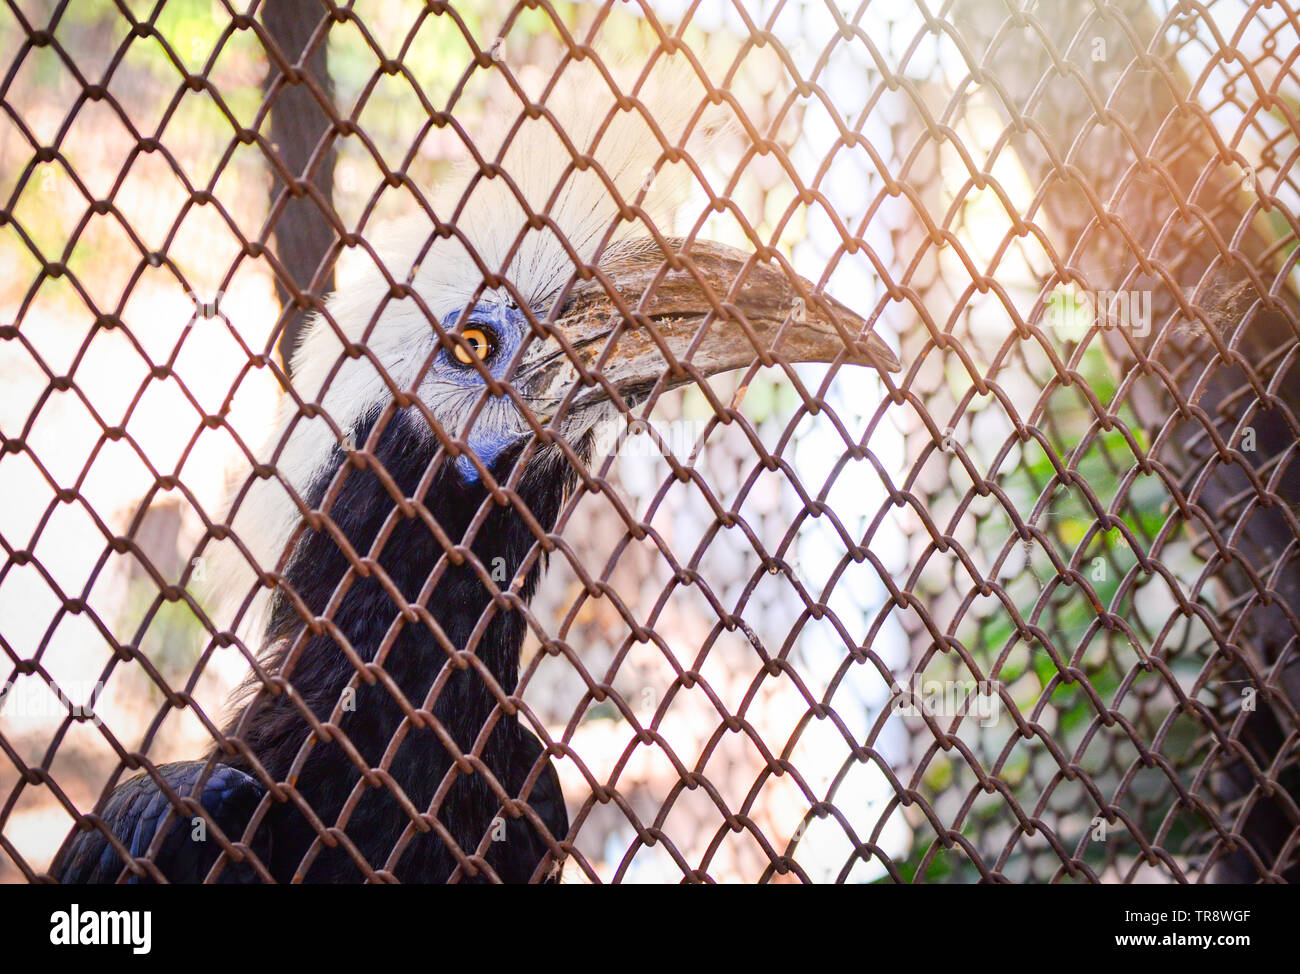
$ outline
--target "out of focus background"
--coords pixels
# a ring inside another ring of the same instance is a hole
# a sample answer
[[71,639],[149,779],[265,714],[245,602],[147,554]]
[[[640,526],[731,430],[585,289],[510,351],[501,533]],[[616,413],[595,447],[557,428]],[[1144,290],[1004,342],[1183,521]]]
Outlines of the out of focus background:
[[[326,223],[319,253],[277,236],[302,202],[284,194],[284,174],[314,182],[343,227],[366,236],[415,204],[393,172],[430,191],[472,157],[468,144],[544,95],[577,49],[600,51],[631,82],[656,52],[684,51],[731,123],[698,164],[674,231],[741,245],[762,238],[899,348],[905,371],[887,381],[868,368],[764,370],[741,392],[733,375],[712,382],[747,422],[722,424],[698,388],[665,397],[652,419],[700,478],[682,481],[646,441],[602,461],[602,472],[653,536],[638,542],[605,495],[588,495],[562,530],[570,547],[657,639],[641,642],[609,598],[597,598],[556,558],[533,610],[582,662],[526,650],[524,700],[576,757],[557,761],[574,828],[565,881],[1169,881],[1284,878],[1300,858],[1297,770],[1297,362],[1297,16],[1285,3],[1037,5],[784,2],[299,4],[287,27],[256,2],[83,0],[0,5],[0,751],[0,879],[34,878],[132,751],[159,763],[201,753],[248,661],[216,639],[200,542],[284,394],[273,370],[302,320],[291,299],[346,286],[349,254]],[[335,107],[318,143],[280,144],[284,105],[307,87],[267,53],[278,37]]]

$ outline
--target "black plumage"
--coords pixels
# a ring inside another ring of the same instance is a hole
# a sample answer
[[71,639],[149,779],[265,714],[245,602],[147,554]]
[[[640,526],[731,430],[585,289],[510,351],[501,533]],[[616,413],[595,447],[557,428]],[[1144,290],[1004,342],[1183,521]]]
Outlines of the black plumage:
[[[134,858],[145,856],[161,828],[165,834],[154,860],[167,876],[202,881],[219,858],[222,846],[210,835],[196,841],[195,827],[188,815],[167,814],[174,806],[155,780],[146,773],[127,780],[113,792],[100,815]],[[260,782],[233,768],[217,764],[203,784],[198,799],[211,821],[232,840],[237,840],[265,791]],[[100,831],[73,832],[51,871],[64,883],[114,883],[123,872],[123,859]],[[180,799],[191,795],[207,764],[202,761],[172,763],[158,768],[159,774]],[[235,863],[222,870],[217,881],[224,883],[257,882],[256,872],[245,863]],[[268,851],[269,835],[261,834],[253,848],[261,855]],[[209,826],[206,820],[199,828],[206,832]]]
[[[531,776],[536,779],[526,798],[547,835],[524,815],[512,818],[481,773],[456,774],[436,814],[465,856],[487,841],[484,861],[502,882],[524,882],[550,873],[550,843],[564,840],[569,824],[557,775],[536,736],[514,715],[501,711],[481,752],[483,763],[512,798],[522,795]],[[265,790],[257,764],[276,782],[295,780],[298,793],[326,826],[333,826],[362,773],[337,741],[316,741],[296,775],[292,767],[312,728],[288,696],[257,689],[226,730],[246,744],[248,755],[222,755],[199,800],[230,837],[238,838]],[[449,565],[427,600],[420,596],[444,550],[423,518],[412,515],[401,519],[376,556],[379,564],[409,603],[425,605],[454,647],[465,647],[491,600],[490,592],[470,565]],[[367,863],[407,882],[444,882],[457,871],[458,859],[437,831],[416,832],[394,863],[389,857],[411,819],[388,787],[367,788],[342,829]],[[285,674],[318,720],[327,721],[356,670],[332,634],[310,635],[290,670],[286,655],[304,626],[299,610],[281,588],[273,601],[265,664],[269,672]],[[276,881],[357,882],[365,875],[343,845],[321,846],[300,873],[300,865],[319,835],[294,801],[273,803],[257,829],[254,847]],[[355,551],[367,553],[397,504],[372,464],[349,470],[329,515]],[[322,617],[351,564],[328,530],[306,531],[295,548],[284,581],[313,615]],[[476,667],[452,667],[430,708],[461,752],[468,755],[499,702]],[[399,615],[399,607],[375,575],[354,578],[330,616],[351,647],[369,662]],[[428,811],[453,762],[433,727],[409,727],[387,766],[394,783],[419,811]],[[385,684],[359,682],[354,708],[343,712],[339,725],[368,768],[378,768],[406,715]],[[414,707],[420,707],[450,658],[427,625],[405,623],[382,663],[385,673]],[[438,441],[411,426],[425,421],[411,410],[395,414],[379,438],[375,457],[405,497],[416,497]],[[168,802],[148,775],[126,781],[110,798],[100,815],[136,856],[145,853]],[[481,565],[496,569],[496,578],[511,579],[536,539],[515,509],[494,503],[471,546]],[[515,693],[525,623],[518,609],[496,606],[473,652],[505,694]],[[466,483],[446,461],[434,475],[423,505],[453,540],[462,538],[488,494],[478,482]],[[99,831],[72,833],[50,872],[66,882],[113,882],[123,869],[121,859]],[[221,850],[213,839],[196,850],[189,817],[175,816],[155,862],[171,882],[202,882]],[[573,473],[565,464],[529,465],[517,491],[531,513],[547,529],[553,526]],[[159,771],[182,796],[188,794],[204,762],[164,765]],[[344,456],[340,451],[305,499],[317,507]],[[540,560],[528,574],[521,596],[530,599],[541,569]],[[509,472],[518,457],[519,446],[497,458],[496,468]],[[248,866],[224,870],[225,881],[250,881]],[[481,881],[492,878],[482,869],[474,877],[462,870],[458,881]],[[357,437],[368,437],[373,416]]]

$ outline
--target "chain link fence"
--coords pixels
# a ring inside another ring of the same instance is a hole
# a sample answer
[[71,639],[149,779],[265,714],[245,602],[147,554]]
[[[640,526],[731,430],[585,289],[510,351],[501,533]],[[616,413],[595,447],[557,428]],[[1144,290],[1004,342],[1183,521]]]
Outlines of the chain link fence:
[[[1290,4],[961,0],[945,3],[354,3],[100,2],[0,7],[0,550],[0,844],[6,881],[66,879],[77,840],[107,850],[104,880],[178,879],[168,820],[210,851],[195,879],[996,882],[1284,882],[1300,877],[1300,277],[1297,273],[1300,19]],[[133,776],[163,795],[158,837],[133,846],[113,793]],[[474,390],[459,425],[424,380],[457,358]],[[532,346],[548,350],[563,404],[545,410],[521,377]],[[580,444],[564,417],[588,389],[605,390],[611,419]],[[490,368],[502,337],[480,322],[490,294],[498,321],[526,320],[512,372]],[[660,363],[652,382],[626,381],[615,357],[631,343]],[[480,434],[508,406],[526,434],[503,454]],[[211,796],[229,767],[251,791],[237,816]],[[419,355],[391,337],[398,318],[428,338]],[[703,291],[703,312],[682,312],[685,286]],[[543,260],[554,284],[524,293]],[[240,520],[271,489],[270,516]],[[798,345],[810,320],[827,346]]]

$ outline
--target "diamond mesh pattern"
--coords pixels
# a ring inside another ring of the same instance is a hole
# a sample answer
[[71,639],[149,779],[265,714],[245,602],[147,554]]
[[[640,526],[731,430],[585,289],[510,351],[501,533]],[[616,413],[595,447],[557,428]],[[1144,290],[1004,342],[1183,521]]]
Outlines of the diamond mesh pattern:
[[[690,200],[662,232],[736,243],[826,288],[899,347],[903,372],[765,361],[638,405],[617,455],[594,460],[550,531],[519,503],[518,476],[489,483],[492,500],[520,510],[550,568],[530,605],[483,564],[481,584],[527,619],[520,686],[492,691],[537,736],[560,774],[571,827],[546,839],[569,881],[1278,882],[1300,877],[1300,280],[1297,276],[1300,20],[1291,4],[957,0],[940,6],[739,1],[726,4],[336,4],[123,3],[7,3],[0,11],[0,434],[0,670],[1,877],[39,882],[69,827],[98,828],[105,798],[128,775],[218,748],[248,753],[222,726],[229,691],[246,674],[297,699],[292,678],[261,671],[257,651],[205,596],[212,546],[231,540],[222,504],[227,477],[277,475],[255,431],[283,396],[313,416],[283,357],[351,259],[380,260],[371,240],[389,216],[423,209],[435,233],[456,234],[458,217],[427,196],[459,160],[512,184],[482,132],[547,110],[553,82],[576,62],[595,62],[624,107],[645,110],[639,81],[659,59],[686,60],[706,109],[725,121],[708,151],[670,145],[663,163],[689,172]],[[366,861],[346,825],[368,787],[400,790],[388,768],[354,755],[361,777],[336,822],[316,817],[289,776],[276,779],[246,835],[214,834],[230,862],[256,861],[256,825],[274,801],[299,803],[319,835],[306,860],[341,845],[367,879],[384,882],[413,837],[433,830],[455,849],[458,879],[487,875],[491,837],[461,849],[436,815],[398,796],[410,819],[388,862]],[[526,801],[455,744],[456,775],[482,774],[506,813],[546,830]],[[441,532],[448,565],[468,561],[487,506],[461,538]],[[356,675],[402,694],[384,670],[385,645]],[[347,742],[336,721],[299,706],[320,739]],[[394,610],[413,626],[431,617],[389,584]],[[484,668],[472,648],[446,643],[450,667]],[[431,701],[400,699],[411,725],[433,721]],[[162,875],[113,839],[131,877]],[[340,481],[306,519],[328,530]],[[371,441],[345,444],[358,467],[377,464]],[[357,573],[383,571],[338,535]],[[169,793],[178,815],[203,815],[193,797]],[[438,426],[444,455],[469,446]]]

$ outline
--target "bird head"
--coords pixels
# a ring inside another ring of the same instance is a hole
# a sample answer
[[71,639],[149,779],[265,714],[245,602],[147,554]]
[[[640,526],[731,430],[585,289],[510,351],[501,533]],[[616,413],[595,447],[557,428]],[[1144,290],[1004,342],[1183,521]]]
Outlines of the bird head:
[[745,252],[716,242],[645,238],[626,240],[597,262],[594,273],[559,292],[529,302],[517,300],[517,288],[504,289],[451,312],[423,331],[430,363],[416,383],[420,402],[440,428],[466,448],[454,461],[461,477],[470,482],[545,428],[586,460],[592,435],[602,422],[633,410],[657,388],[661,391],[761,362],[840,362],[898,370],[893,352],[860,318],[837,301],[818,294],[811,283]]
[[[600,423],[634,408],[652,394],[757,363],[839,362],[897,371],[899,361],[862,318],[791,271],[774,253],[757,254],[700,239],[663,236],[686,181],[700,173],[683,149],[703,102],[682,94],[690,87],[670,77],[643,91],[634,106],[595,107],[593,92],[606,84],[599,78],[552,93],[543,112],[509,126],[497,152],[479,151],[479,160],[433,206],[420,199],[412,214],[364,235],[369,242],[301,340],[293,358],[294,395],[285,397],[263,462],[275,472],[235,495],[229,523],[248,549],[239,560],[267,571],[282,561],[296,526],[353,448],[379,454],[378,446],[452,470],[460,489],[481,484],[485,473],[502,482],[528,442],[533,467],[587,460]],[[222,571],[238,591],[237,575]]]

